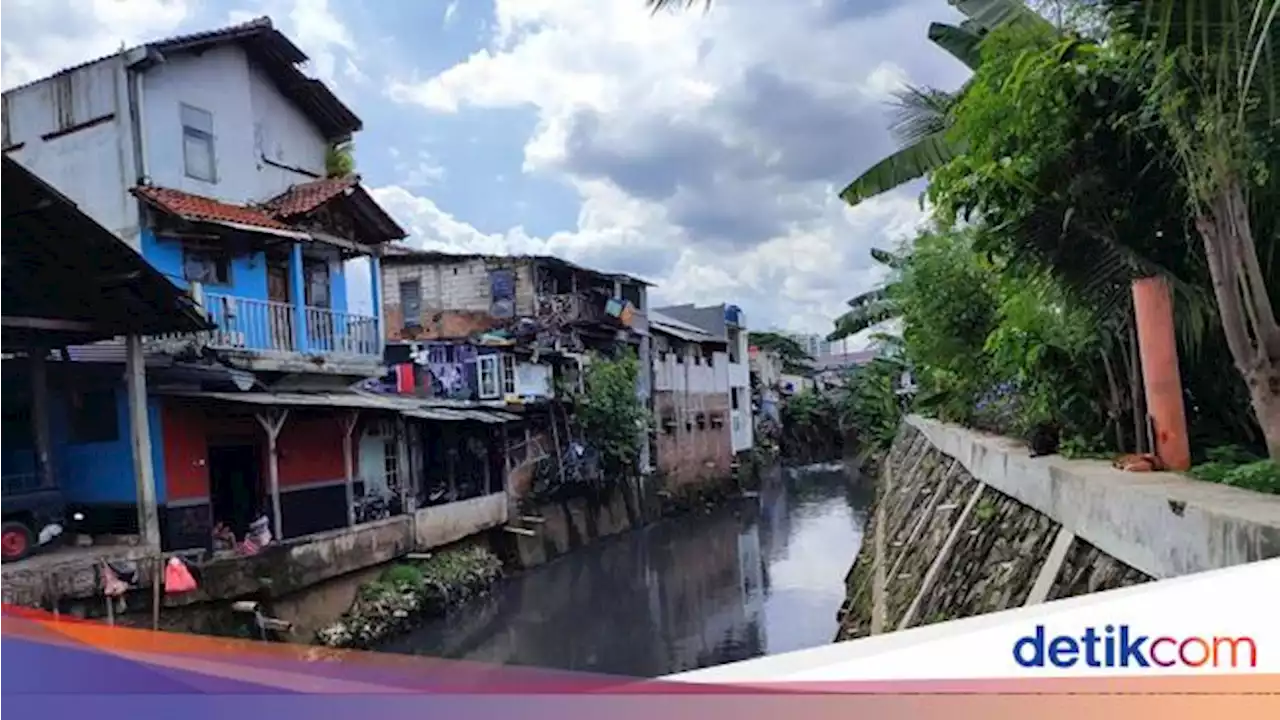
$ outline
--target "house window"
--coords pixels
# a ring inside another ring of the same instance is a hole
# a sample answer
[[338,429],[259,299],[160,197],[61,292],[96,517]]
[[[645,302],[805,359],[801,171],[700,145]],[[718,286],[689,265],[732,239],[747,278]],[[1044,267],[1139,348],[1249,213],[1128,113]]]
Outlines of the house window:
[[731,392],[732,408],[734,410],[739,410],[741,403],[741,389],[737,388],[733,388]]
[[111,390],[71,393],[68,403],[69,435],[72,444],[113,442],[119,439],[116,394]]
[[638,310],[642,309],[641,294],[641,286],[629,283],[623,283],[621,289],[621,293],[622,299],[629,302]]
[[230,285],[231,259],[229,254],[223,251],[188,248],[183,249],[183,270],[184,278],[190,282],[196,282],[208,285]]
[[442,364],[452,362],[451,353],[451,347],[447,345],[430,345],[427,349],[428,364]]
[[30,406],[25,405],[7,409],[3,412],[3,447],[7,450],[30,450],[33,446],[33,437],[32,416]]
[[183,130],[183,151],[185,174],[191,178],[211,183],[216,182],[213,125],[213,116],[210,112],[182,104],[181,109],[181,119]]
[[514,356],[510,355],[503,355],[501,362],[503,393],[509,395],[517,393],[516,380],[516,364]]
[[500,374],[499,362],[500,356],[495,354],[477,356],[477,365],[478,393],[480,399],[497,399],[500,395]]
[[399,287],[400,302],[402,310],[404,327],[421,327],[421,283],[419,279],[415,279],[400,282]]

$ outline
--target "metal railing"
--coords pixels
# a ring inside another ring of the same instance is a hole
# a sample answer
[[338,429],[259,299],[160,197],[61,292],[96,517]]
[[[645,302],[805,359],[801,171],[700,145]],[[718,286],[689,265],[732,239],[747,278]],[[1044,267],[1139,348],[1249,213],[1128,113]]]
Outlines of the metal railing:
[[218,328],[208,333],[207,346],[217,349],[227,349],[290,353],[299,351],[297,334],[294,329],[294,306],[277,301],[261,300],[211,293],[205,293],[204,307]]
[[283,354],[294,353],[382,357],[382,342],[375,317],[315,307],[305,307],[305,338],[298,331],[297,307],[288,303],[212,293],[204,293],[202,306],[218,329],[195,334],[172,334],[149,338],[152,344],[158,346],[198,344],[214,349]]
[[367,356],[380,356],[382,352],[382,339],[379,334],[375,317],[335,311],[322,308],[306,307],[307,325],[307,351],[314,353]]

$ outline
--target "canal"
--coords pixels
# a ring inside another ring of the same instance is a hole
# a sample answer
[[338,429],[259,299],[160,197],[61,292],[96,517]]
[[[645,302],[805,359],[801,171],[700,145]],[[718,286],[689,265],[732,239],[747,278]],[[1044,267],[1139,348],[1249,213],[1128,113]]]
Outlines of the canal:
[[673,519],[584,548],[503,582],[493,595],[381,646],[382,651],[643,677],[651,677],[831,643],[837,629],[836,613],[845,596],[844,578],[860,544],[871,492],[841,465],[777,468],[765,474],[758,497],[741,499],[709,514]]

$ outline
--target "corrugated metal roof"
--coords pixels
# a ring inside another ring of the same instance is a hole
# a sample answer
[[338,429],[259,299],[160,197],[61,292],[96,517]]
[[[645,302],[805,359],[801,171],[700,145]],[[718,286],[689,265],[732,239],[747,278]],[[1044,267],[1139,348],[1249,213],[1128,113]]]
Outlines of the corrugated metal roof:
[[[49,346],[92,342],[118,335],[201,331],[213,327],[188,294],[174,284],[121,239],[95,221],[64,194],[7,155],[3,159],[3,293],[6,343],[33,340]],[[16,322],[20,318],[60,322],[61,329],[25,327]]]
[[508,422],[520,419],[518,415],[497,410],[473,408],[458,408],[435,406],[428,400],[413,398],[357,392],[338,393],[242,392],[227,392],[160,390],[159,394],[180,397],[199,398],[252,405],[286,407],[318,407],[377,410],[400,413],[408,417],[438,421],[475,421],[494,424]]
[[690,342],[727,344],[726,340],[716,337],[693,325],[676,319],[653,310],[649,310],[648,315],[650,330],[670,335]]
[[418,249],[399,243],[391,243],[383,246],[383,262],[398,263],[409,263],[456,262],[478,259],[500,261],[517,261],[524,260],[545,262],[609,278],[626,280],[647,286],[654,286],[654,284],[636,276],[623,273],[613,273],[586,267],[553,255],[523,254],[504,255],[477,253],[468,253]]

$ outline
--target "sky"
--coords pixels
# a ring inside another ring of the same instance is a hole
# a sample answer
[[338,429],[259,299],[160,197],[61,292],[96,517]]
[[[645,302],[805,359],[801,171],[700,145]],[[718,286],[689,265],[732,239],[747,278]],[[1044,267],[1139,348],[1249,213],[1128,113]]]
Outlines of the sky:
[[926,40],[930,21],[958,22],[959,15],[942,0],[716,0],[711,10],[652,13],[638,0],[6,0],[0,10],[0,79],[6,88],[134,44],[267,15],[311,57],[308,72],[326,81],[365,121],[356,139],[356,167],[376,198],[409,232],[411,245],[441,250],[554,254],[601,270],[634,274],[652,282],[649,305],[733,303],[745,310],[750,327],[826,333],[847,299],[880,283],[885,273],[869,256],[871,247],[890,248],[911,235],[922,219],[918,186],[906,187],[851,208],[837,199],[838,190],[896,146],[888,131],[891,92],[905,83],[954,89],[967,77],[965,67]]

